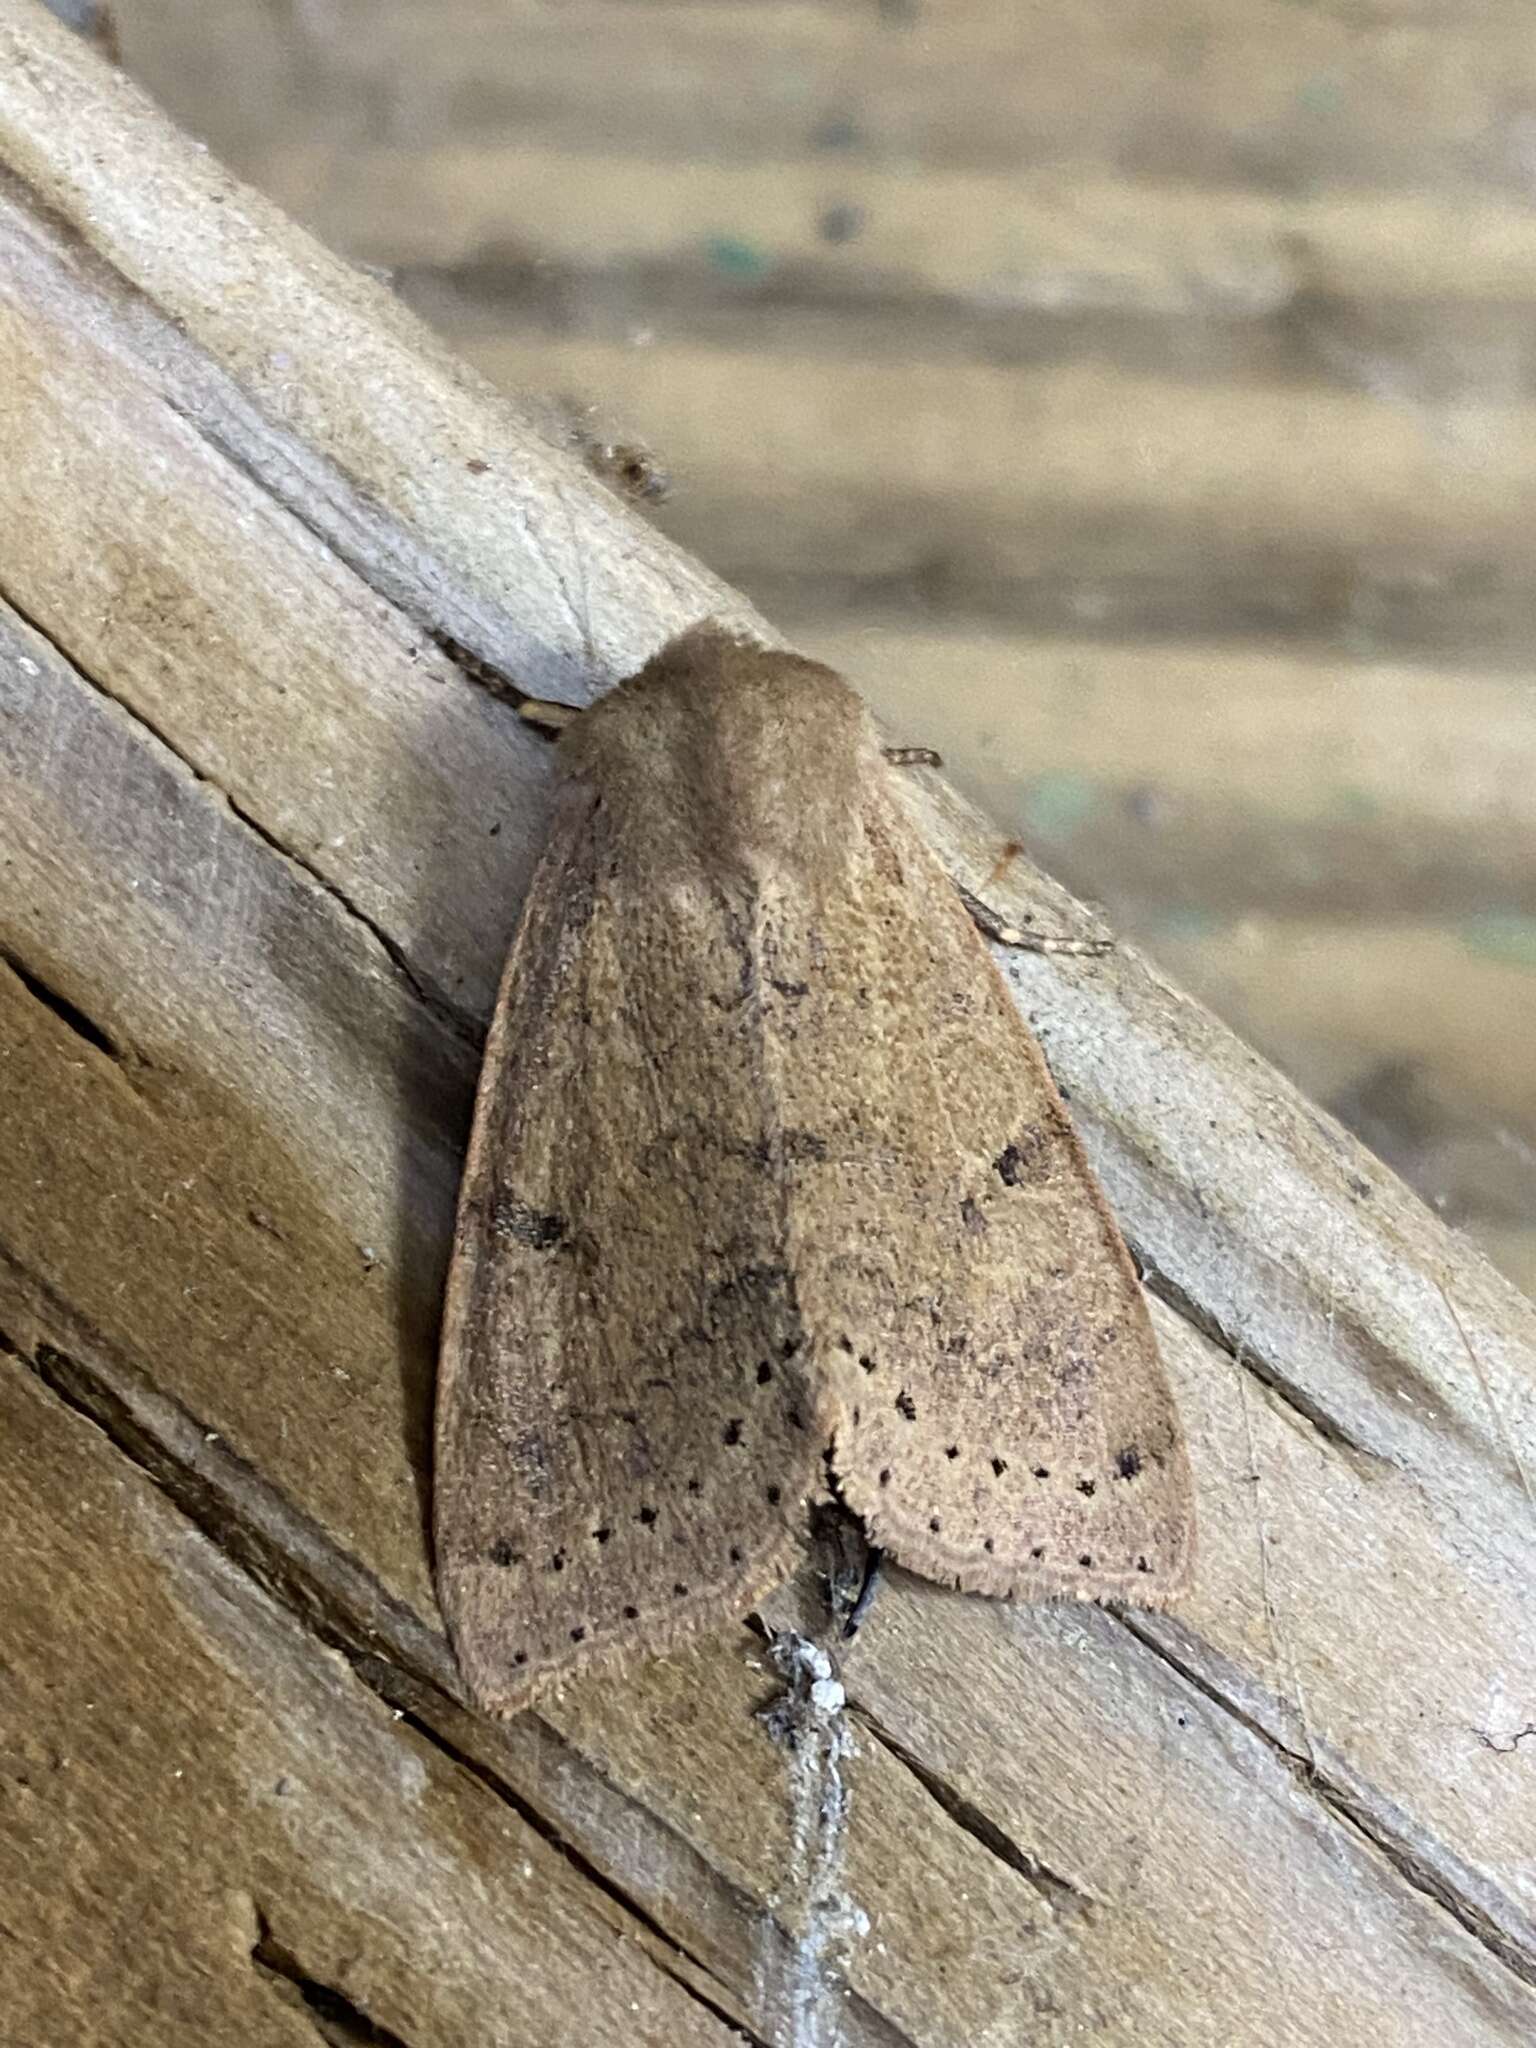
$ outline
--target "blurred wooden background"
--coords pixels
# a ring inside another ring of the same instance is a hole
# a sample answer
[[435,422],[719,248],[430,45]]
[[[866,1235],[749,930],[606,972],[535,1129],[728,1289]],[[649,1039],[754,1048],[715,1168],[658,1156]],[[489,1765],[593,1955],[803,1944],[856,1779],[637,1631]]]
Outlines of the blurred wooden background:
[[591,399],[652,447],[676,480],[658,523],[760,602],[801,644],[845,667],[903,735],[940,746],[955,780],[1377,1149],[1528,1289],[1536,1289],[1536,721],[1528,662],[1536,620],[1536,43],[1528,7],[1427,0],[1078,0],[1070,7],[978,0],[116,0],[121,59],[183,125],[342,252],[393,272],[399,291],[498,383]]

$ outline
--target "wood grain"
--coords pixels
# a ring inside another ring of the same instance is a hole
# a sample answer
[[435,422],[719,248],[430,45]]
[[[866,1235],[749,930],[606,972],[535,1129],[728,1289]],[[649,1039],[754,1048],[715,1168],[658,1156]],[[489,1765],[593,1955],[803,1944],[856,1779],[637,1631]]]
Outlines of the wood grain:
[[[0,567],[0,1058],[0,1371],[12,1481],[1,1508],[21,1587],[5,1745],[22,1814],[0,1979],[9,2007],[57,2038],[312,2038],[304,1987],[329,1987],[402,2040],[721,2039],[728,2021],[763,2043],[1147,2042],[1524,2042],[1536,2023],[1530,1791],[1520,1748],[1536,1695],[1525,1609],[1535,1555],[1536,1315],[1341,1130],[1126,947],[1102,962],[1004,955],[1143,1264],[1191,1435],[1206,1548],[1200,1589],[1175,1622],[988,1606],[894,1582],[850,1658],[849,1822],[809,1863],[805,1788],[753,1714],[778,1687],[750,1630],[566,1696],[498,1731],[455,1704],[424,1543],[426,1427],[441,1257],[489,984],[541,829],[545,756],[486,681],[580,697],[696,616],[752,613],[555,449],[380,292],[236,185],[27,0],[0,0],[0,411],[14,436]],[[1011,917],[1080,929],[1084,913],[1024,860],[935,776],[903,785],[951,869]],[[311,1825],[287,1828],[282,1777],[302,1786]]]
[[[11,1474],[5,1778],[12,1821],[0,1839],[9,1954],[32,1957],[32,1967],[7,1973],[7,2024],[16,2040],[314,2043],[329,1998],[364,2023],[409,2040],[727,2042],[740,2037],[675,1980],[672,1954],[499,1797],[402,1721],[208,1542],[95,1430],[9,1361],[0,1388]],[[570,1983],[579,1972],[581,2012],[570,2010]]]

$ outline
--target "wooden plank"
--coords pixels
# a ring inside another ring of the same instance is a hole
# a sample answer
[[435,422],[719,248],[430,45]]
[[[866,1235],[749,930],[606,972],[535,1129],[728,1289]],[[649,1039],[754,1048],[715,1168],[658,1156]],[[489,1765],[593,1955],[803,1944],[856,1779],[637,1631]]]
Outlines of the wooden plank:
[[1290,7],[1277,0],[1221,5],[1095,0],[1068,11],[992,0],[952,0],[939,35],[917,8],[797,4],[760,5],[579,0],[551,11],[526,0],[440,0],[428,17],[408,4],[342,0],[287,20],[248,0],[210,11],[191,0],[121,0],[125,60],[159,94],[179,83],[200,54],[197,108],[218,134],[245,144],[238,167],[262,183],[261,149],[275,122],[253,116],[250,99],[281,66],[276,143],[300,121],[313,132],[350,107],[365,135],[402,137],[427,150],[449,135],[474,144],[515,131],[538,147],[586,154],[594,143],[702,162],[723,157],[821,160],[831,172],[883,164],[992,168],[1109,162],[1131,183],[1194,173],[1210,186],[1306,195],[1323,186],[1497,191],[1518,201],[1527,188],[1518,103],[1536,68],[1519,5],[1454,8],[1408,0],[1363,9]]
[[1141,184],[1069,166],[991,174],[939,167],[921,175],[802,160],[739,163],[582,153],[578,179],[566,154],[518,139],[344,146],[330,134],[271,152],[259,166],[262,185],[359,259],[399,266],[468,267],[500,250],[584,272],[615,266],[706,266],[749,286],[788,270],[803,291],[930,294],[990,305],[1131,309],[1170,315],[1276,312],[1309,290],[1335,289],[1354,301],[1528,301],[1534,260],[1519,206],[1439,191],[1381,195],[1328,191],[1303,199],[1173,181]]
[[1186,381],[1229,377],[1361,387],[1404,403],[1480,408],[1529,399],[1530,249],[1523,223],[1528,145],[1517,96],[1532,59],[1519,9],[1356,18],[1287,6],[1079,8],[1066,17],[969,4],[947,10],[942,39],[893,10],[776,7],[766,43],[762,10],[735,7],[531,6],[369,7],[365,33],[345,7],[287,20],[258,7],[133,6],[125,23],[131,67],[236,165],[345,250],[411,274],[410,295],[452,336],[527,325],[619,338],[628,332],[784,353],[1030,362],[1088,357]]
[[[6,1153],[15,1205],[2,1236],[9,1260],[55,1289],[256,1472],[287,1464],[285,1491],[301,1513],[337,1530],[391,1591],[426,1604],[431,1590],[420,1541],[437,1287],[474,1058],[412,992],[375,937],[293,860],[277,854],[205,783],[10,616],[0,623],[6,712],[4,953],[90,1025],[72,1035],[8,973]],[[284,1360],[311,1359],[318,1413],[293,1414]],[[356,1425],[355,1455],[337,1459],[334,1431],[343,1414]]]
[[[36,459],[8,465],[0,486],[0,520],[11,537],[0,572],[4,592],[89,673],[109,676],[111,692],[264,833],[293,850],[311,873],[387,936],[398,962],[450,1018],[483,1014],[540,828],[544,748],[510,709],[470,684],[425,624],[369,587],[228,453],[196,369],[133,359],[125,312],[104,288],[94,291],[65,252],[42,245],[0,195],[0,231],[10,230],[0,288],[0,343],[8,362],[0,404],[0,435]],[[484,940],[475,980],[462,982],[461,906],[436,898],[426,871],[402,879],[360,819],[403,812],[418,820],[423,841],[456,869],[471,868],[508,909]],[[314,758],[326,732],[350,734],[344,767]],[[489,503],[505,495],[494,475],[464,474]],[[146,564],[136,538],[151,529],[165,538],[157,560]],[[224,685],[212,695],[199,682],[211,661]],[[85,329],[75,319],[83,293],[95,316]],[[377,677],[382,696],[359,683]]]
[[[509,806],[494,869],[469,831],[438,842],[442,802],[404,802],[415,767],[374,768],[395,706],[415,702],[408,622],[528,676],[592,686],[717,599],[718,588],[456,372],[407,319],[226,182],[20,0],[0,2],[0,150],[21,188],[0,230],[0,274],[39,257],[15,303],[92,350],[58,355],[62,391],[87,361],[131,419],[153,389],[234,475],[175,435],[148,439],[185,488],[184,511],[131,529],[133,578],[208,601],[220,578],[348,657],[295,662],[280,742],[238,749],[229,732],[273,722],[270,645],[226,666],[176,638],[169,606],[131,635],[79,623],[62,518],[27,562],[27,623],[5,616],[3,940],[21,974],[5,977],[0,1327],[51,1386],[88,1410],[213,1536],[579,1853],[711,1976],[721,2005],[776,2041],[814,2023],[866,2042],[1101,2037],[1524,2040],[1536,2016],[1527,1794],[1502,1753],[1532,1684],[1522,1614],[1531,1568],[1534,1313],[1338,1132],[1127,950],[1103,962],[1007,958],[1156,1287],[1189,1311],[1161,1323],[1195,1436],[1207,1555],[1198,1602],[1166,1629],[893,1590],[851,1664],[859,1780],[819,1871],[801,1855],[822,1807],[748,1716],[768,1688],[741,1636],[568,1697],[500,1732],[461,1714],[431,1607],[421,1505],[435,1287],[478,1015],[475,979],[538,830],[538,800]],[[910,799],[950,863],[1008,913],[1070,929],[1081,913],[1021,863],[992,885],[1001,842],[932,777],[913,776]],[[514,740],[465,676],[436,673],[438,716],[401,722],[400,753],[429,767]],[[452,1017],[415,973],[420,876],[457,907],[433,983],[455,993]],[[259,576],[228,559],[267,499]],[[480,447],[507,488],[489,504],[463,450]],[[57,455],[41,434],[17,451],[29,479]],[[242,294],[209,293],[207,263],[235,264]],[[48,216],[60,211],[97,253],[82,262]],[[264,323],[280,312],[286,365],[273,371]],[[66,494],[109,487],[87,461]]]
[[0,1417],[9,1460],[2,1519],[8,1567],[3,1766],[8,1822],[0,1837],[6,2027],[13,2042],[202,2044],[235,2039],[259,2048],[312,2048],[318,2038],[505,2045],[618,2041],[723,2045],[741,2036],[678,1982],[676,1957],[483,1783],[425,1742],[197,1532],[100,1436],[8,1358],[0,1359]]
[[[297,1160],[257,1152],[263,1125],[240,1101],[272,1085],[254,1056],[229,1075],[229,1091],[205,1107],[176,1082],[160,1083],[154,1073],[115,1062],[14,986],[14,1012],[5,1032],[15,1117],[4,1137],[20,1194],[46,1176],[52,1195],[41,1215],[30,1198],[9,1209],[1,1232],[12,1262],[0,1290],[6,1328],[20,1334],[58,1382],[107,1417],[122,1403],[131,1418],[130,1440],[140,1431],[169,1444],[173,1458],[194,1467],[190,1482],[213,1493],[221,1517],[236,1525],[255,1519],[279,1552],[279,1576],[309,1577],[304,1595],[363,1642],[376,1629],[400,1657],[440,1674],[446,1669],[440,1648],[423,1652],[419,1625],[397,1606],[403,1596],[419,1614],[428,1612],[416,1491],[425,1481],[423,1434],[430,1365],[430,1301],[400,1290],[419,1271],[437,1273],[447,1221],[444,1204],[407,1179],[403,1192],[415,1227],[408,1242],[365,1256],[328,1215],[347,1201],[349,1177],[326,1171],[324,1161],[365,1141],[369,1122],[383,1120],[362,1095],[349,1097],[356,1123],[347,1140],[336,1137],[337,1117],[304,1112],[285,1135],[302,1153]],[[751,1738],[750,1702],[768,1690],[766,1678],[738,1672],[721,1701],[718,1658],[636,1676],[617,1700],[606,1686],[572,1694],[581,1719],[573,1724],[559,1707],[546,1719],[602,1781],[622,1787],[630,1813],[630,1832],[587,1824],[612,1862],[613,1878],[657,1913],[660,1903],[636,1868],[635,1815],[649,1812],[669,1836],[680,1829],[729,1898],[768,1898],[774,1887],[775,1858],[756,1803],[744,1799],[740,1747]],[[1213,1546],[1213,1523],[1240,1518],[1248,1505],[1243,1485],[1252,1460],[1233,1451],[1236,1423],[1230,1417],[1212,1429],[1196,1429],[1206,1544],[1205,1576],[1213,1617],[1191,1616],[1208,1660],[1260,1699],[1286,1738],[1299,1678],[1275,1662],[1279,1654],[1256,1627],[1251,1552],[1234,1542],[1235,1562]],[[954,1944],[962,1931],[933,1920],[930,1906],[876,1882],[876,1874],[905,1868],[893,1844],[909,1837],[911,1798],[906,1790],[888,1815],[883,1797],[866,1794],[864,1829],[848,1852],[861,1876],[853,1894],[879,1926],[904,1963],[896,1981],[851,1968],[848,1984],[856,1997],[915,2027],[914,1999],[926,2015],[914,2038],[964,2041],[975,2019],[972,2007],[926,2009],[922,1999],[936,1996],[925,1969],[915,1971],[921,1991],[910,1981],[916,1955],[929,1953],[925,1939]],[[125,1006],[148,981],[150,1000],[162,986],[217,987],[221,972],[202,960],[181,964],[193,944],[161,916],[154,925],[154,946],[107,945],[146,889],[141,886],[124,905],[105,904],[106,920],[76,934],[70,927],[75,891],[65,889],[43,904],[43,930],[54,933],[74,965],[70,997],[91,1015],[103,999],[108,971],[124,991],[118,1008],[104,1013],[115,1032],[134,1019]],[[70,685],[68,672],[41,641],[18,641],[41,672],[34,702],[46,702],[54,758],[90,764],[86,782],[120,790],[144,785],[145,772],[113,764],[82,721],[61,731],[55,705]],[[224,902],[252,903],[271,884],[266,870],[285,866],[258,836],[226,814],[228,843],[197,867],[214,885],[203,906],[209,923],[224,929]],[[1474,1695],[1491,1669],[1492,1648],[1522,1639],[1513,1617],[1495,1611],[1483,1622],[1484,1636],[1442,1667],[1438,1650],[1420,1660],[1426,1676],[1408,1692],[1419,1699],[1432,1674],[1465,1676]],[[199,1008],[172,1040],[160,1039],[153,1054],[181,1069],[205,1065],[230,1021],[216,1009]],[[666,1731],[669,1745],[679,1725],[678,1693],[710,1701],[691,1740],[709,1749],[682,1778],[662,1766],[651,1735],[636,1749],[642,1731]],[[1195,1417],[1212,1397],[1211,1363],[1240,1384],[1244,1376],[1199,1345],[1185,1352],[1166,1317],[1164,1341],[1171,1358],[1189,1360],[1182,1402]],[[323,973],[345,979],[361,970],[324,937],[328,925],[347,928],[347,913],[319,891],[305,946]],[[568,1809],[591,1799],[586,1772],[567,1773],[558,1800],[551,1797],[542,1771],[513,1777],[578,1841],[586,1832]],[[24,839],[10,842],[18,900],[32,897],[69,844],[50,828],[30,854]],[[198,784],[168,763],[159,781],[151,815],[167,820],[167,861],[185,864],[188,839],[167,796],[180,780],[195,800]],[[1184,1854],[1182,1818],[1165,1845],[1168,1869],[1155,1883],[1181,1930],[1171,1936],[1186,1954],[1195,1932],[1184,1924],[1185,1896],[1173,1886],[1174,1865]],[[1441,1785],[1436,1775],[1417,1783],[1422,1748],[1398,1730],[1398,1744],[1383,1753],[1413,1784],[1418,1806]],[[1332,1668],[1327,1628],[1309,1615],[1310,1624],[1288,1621],[1290,1656],[1310,1654]],[[1310,1471],[1284,1488],[1309,1504],[1311,1539],[1322,1558],[1332,1560],[1338,1550],[1317,1534],[1318,1474]],[[87,694],[108,728],[154,756],[164,750],[111,705]],[[714,1932],[721,1969],[751,1949],[738,1917]],[[164,1262],[154,1249],[168,1241],[206,1248],[193,1265],[182,1259],[166,1267],[164,1287],[124,1275],[156,1275]],[[240,995],[256,1016],[270,1015],[271,998],[249,962],[240,961]],[[1346,1695],[1374,1702],[1384,1675],[1374,1663],[1346,1687]],[[135,863],[152,902],[163,902],[168,891],[152,887],[158,868],[141,839]],[[280,1034],[298,1073],[317,1067],[296,1027]],[[1410,1524],[1380,1542],[1398,1560],[1426,1538]],[[1003,1985],[978,1972],[973,1960],[966,1983],[1004,2011]],[[1331,1692],[1323,1708],[1308,1692],[1305,1705],[1313,1742],[1325,1741]],[[70,1222],[88,1202],[103,1216],[103,1227],[81,1243]],[[793,1977],[787,1960],[757,1988],[765,1998],[784,1997]],[[1464,1814],[1467,1845],[1494,1844],[1482,1813]],[[1446,1788],[1450,1813],[1459,1812],[1480,1782],[1472,1775]],[[1132,1935],[1132,1946],[1121,1953],[1114,1971],[1129,1982],[1145,1969]],[[1056,1841],[1030,1851],[1051,1869],[1075,1867]],[[1359,1512],[1355,1476],[1346,1463],[1341,1469],[1346,1518]],[[111,848],[89,848],[79,857],[90,874],[111,868]],[[196,1425],[176,1436],[161,1411],[167,1397]],[[1062,1673],[1042,1664],[1038,1680],[1048,1698],[1059,1698]],[[1500,1683],[1518,1695],[1522,1680],[1499,1649]],[[455,1724],[455,1741],[486,1755],[484,1732],[465,1737],[462,1717]],[[280,1497],[276,1504],[252,1500],[251,1471]],[[379,1590],[359,1599],[354,1558]],[[1080,1954],[1060,1986],[1088,1981]],[[974,1671],[975,1648],[956,1654],[955,1672]],[[980,1921],[966,1921],[964,1937],[988,1947]],[[972,1873],[956,1887],[981,1898],[989,1895]],[[1092,1777],[1098,1753],[1091,1743],[1081,1754],[1080,1767]],[[742,1871],[742,1832],[753,1841],[755,1861]],[[995,1738],[1011,1755],[1013,1738],[1005,1716]],[[1295,1847],[1266,1846],[1279,1861],[1295,1863]],[[101,963],[99,982],[83,978],[86,961]],[[1070,1662],[1074,1637],[1068,1629],[1058,1652]],[[1404,1685],[1401,1653],[1393,1663],[1393,1683]],[[36,937],[24,932],[21,942],[35,960]],[[35,1120],[30,1105],[48,1103],[47,1119]],[[285,1358],[312,1362],[296,1377]],[[1321,1597],[1302,1575],[1308,1606]],[[1090,1973],[1095,1980],[1110,1964],[1096,1957]],[[1416,1608],[1403,1624],[1406,1634],[1419,1627]],[[993,1898],[988,1913],[1018,1912]],[[1244,1867],[1229,1882],[1257,1882]],[[1510,1819],[1504,1787],[1499,1787],[1500,1813]],[[1479,1462],[1475,1482],[1486,1490],[1488,1475]],[[319,1191],[306,1208],[297,1199],[307,1189]],[[1325,1580],[1325,1597],[1337,1599],[1340,1587]],[[986,1609],[1005,1634],[1012,1623]],[[929,1938],[906,1920],[915,1911]],[[1372,1424],[1369,1413],[1339,1425]],[[1060,1760],[1048,1763],[1052,1783],[1059,1777]],[[24,732],[35,722],[23,717],[12,722]],[[257,932],[278,920],[256,917]],[[491,1760],[511,1775],[494,1746]],[[1364,1703],[1349,1708],[1350,1717],[1366,1714]],[[699,1933],[689,1922],[689,1946]]]

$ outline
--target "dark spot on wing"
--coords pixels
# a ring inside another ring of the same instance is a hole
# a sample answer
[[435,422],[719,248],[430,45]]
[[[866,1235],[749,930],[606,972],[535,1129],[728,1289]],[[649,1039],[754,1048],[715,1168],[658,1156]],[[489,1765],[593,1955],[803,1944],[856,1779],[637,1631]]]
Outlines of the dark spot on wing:
[[994,1168],[1005,1185],[1011,1187],[1040,1184],[1049,1179],[1049,1142],[1045,1133],[1039,1126],[1029,1126],[1007,1145],[994,1161]]

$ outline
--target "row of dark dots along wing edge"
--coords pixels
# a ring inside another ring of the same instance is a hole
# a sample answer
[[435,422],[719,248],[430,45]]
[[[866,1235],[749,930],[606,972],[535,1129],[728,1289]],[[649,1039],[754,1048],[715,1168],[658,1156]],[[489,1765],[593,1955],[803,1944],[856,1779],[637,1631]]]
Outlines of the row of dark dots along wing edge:
[[[523,1562],[522,1554],[514,1551],[505,1539],[499,1539],[490,1550],[490,1562],[504,1568]],[[722,1431],[722,1443],[730,1448],[743,1443],[745,1418],[734,1417],[728,1419]],[[655,1525],[660,1511],[647,1503],[638,1510],[635,1519],[648,1528]],[[764,1386],[772,1381],[773,1373],[770,1363],[765,1360],[759,1363],[756,1373],[757,1384]],[[545,1570],[558,1573],[564,1569],[566,1560],[564,1549],[553,1552]],[[611,1527],[601,1526],[591,1531],[593,1541],[601,1547],[612,1535]],[[771,1483],[764,1491],[768,1505],[779,1505],[783,1491]],[[568,1632],[573,1644],[583,1643],[588,1632],[587,1625],[579,1625]],[[731,1545],[728,1553],[730,1564],[737,1565],[744,1561],[740,1546]],[[687,1483],[687,1492],[696,1496],[702,1493],[702,1481],[693,1476]],[[623,1620],[639,1619],[639,1608],[627,1604],[621,1611]],[[679,1580],[673,1584],[673,1597],[686,1598],[690,1588]],[[788,1418],[795,1428],[805,1428],[804,1419],[793,1409]],[[527,1662],[527,1653],[520,1651],[513,1654],[512,1662],[519,1667]],[[679,1531],[676,1540],[684,1540]],[[785,1355],[795,1347],[788,1346]]]
[[[1113,1477],[1132,1481],[1142,1470],[1142,1459],[1135,1445],[1130,1445],[1118,1452]],[[907,1422],[915,1422],[918,1416],[915,1402],[908,1389],[901,1389],[892,1404]],[[1008,1470],[1008,1461],[993,1454],[989,1460],[994,1476],[1000,1479]],[[1077,1481],[1077,1490],[1086,1497],[1092,1497],[1096,1491],[1096,1481],[1089,1476]],[[863,1353],[857,1362],[870,1374],[876,1369],[876,1360]],[[1048,1467],[1035,1466],[1032,1475],[1039,1482],[1049,1481],[1051,1475]],[[878,1474],[878,1482],[882,1487],[889,1484],[893,1475],[891,1468],[885,1467]],[[1136,1569],[1145,1574],[1153,1568],[1143,1554],[1136,1558]],[[945,1457],[953,1461],[961,1455],[958,1443],[946,1447]],[[1094,1561],[1090,1552],[1078,1556],[1079,1567],[1090,1569]],[[941,1519],[935,1516],[929,1520],[930,1533],[941,1534]],[[839,1338],[839,1347],[852,1354],[856,1348],[849,1338]],[[1046,1554],[1043,1546],[1031,1549],[1032,1560],[1043,1561]],[[995,1550],[994,1538],[983,1538],[983,1549],[990,1554]],[[855,1408],[852,1421],[857,1426],[861,1413]]]
[[[1132,1445],[1118,1453],[1116,1477],[1132,1480],[1141,1470],[1140,1455]],[[491,1547],[490,1560],[500,1568],[522,1562],[521,1554],[514,1552],[504,1538]],[[743,1442],[744,1418],[729,1418],[722,1431],[722,1444],[732,1448]],[[908,1422],[917,1420],[916,1404],[909,1392],[903,1388],[893,1404]],[[645,1504],[635,1518],[649,1528],[658,1518],[658,1510]],[[774,1372],[766,1359],[757,1366],[756,1379],[760,1386],[771,1382]],[[561,1549],[553,1554],[546,1569],[555,1573],[564,1569],[565,1553]],[[1006,1460],[994,1455],[989,1459],[995,1476],[1001,1478],[1008,1468]],[[780,1487],[770,1484],[764,1491],[769,1505],[778,1505],[782,1497]],[[611,1538],[611,1528],[602,1525],[591,1533],[599,1547]],[[1078,1490],[1091,1498],[1096,1482],[1087,1477],[1078,1482]],[[569,1632],[572,1643],[585,1641],[587,1626],[577,1626]],[[858,1360],[864,1371],[873,1373],[877,1362],[865,1353]],[[686,1597],[690,1588],[681,1581],[673,1583],[673,1597]],[[687,1481],[687,1489],[693,1496],[702,1492],[702,1482],[696,1477]],[[639,1609],[627,1604],[621,1613],[625,1620],[639,1619]],[[1036,1466],[1032,1475],[1041,1482],[1050,1479],[1049,1468]],[[733,1565],[742,1562],[740,1547],[732,1545],[728,1554]],[[856,1348],[846,1336],[839,1339],[840,1347],[851,1354]],[[789,1419],[795,1427],[804,1428],[803,1418],[792,1410]],[[1152,1569],[1145,1557],[1137,1557],[1137,1570],[1146,1572]],[[929,1525],[931,1533],[941,1533],[940,1518],[932,1517]],[[1084,1568],[1092,1566],[1092,1554],[1081,1554],[1078,1563]],[[879,1484],[887,1485],[892,1475],[890,1468],[881,1470]],[[952,1460],[961,1455],[957,1444],[946,1449],[946,1456]],[[1030,1554],[1035,1560],[1044,1560],[1044,1547],[1035,1547]],[[526,1663],[526,1652],[517,1652],[513,1664]],[[995,1546],[990,1536],[982,1545],[990,1554]],[[860,1417],[856,1409],[853,1418],[856,1425]]]

